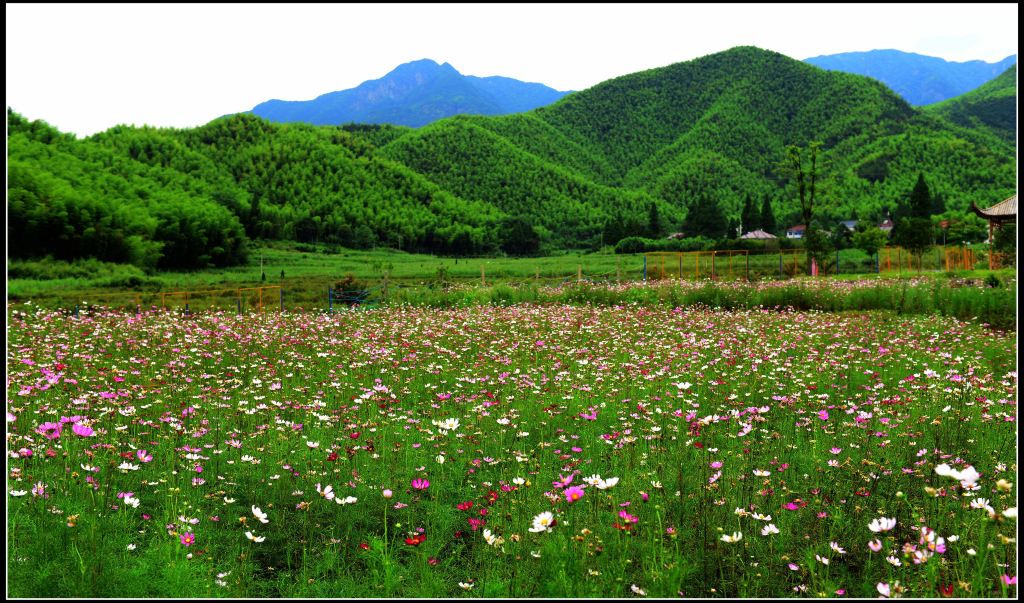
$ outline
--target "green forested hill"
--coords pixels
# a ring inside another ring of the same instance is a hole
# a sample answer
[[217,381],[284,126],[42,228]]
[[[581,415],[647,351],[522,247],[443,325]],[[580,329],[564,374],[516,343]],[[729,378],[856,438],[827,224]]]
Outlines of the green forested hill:
[[1016,144],[1016,64],[998,77],[963,95],[926,107],[925,111],[945,118],[961,126],[983,129],[988,129],[1012,144]]
[[[530,250],[538,238],[543,249],[589,248],[630,235],[656,235],[680,229],[689,207],[705,199],[720,206],[727,219],[737,219],[746,197],[772,200],[780,230],[795,222],[796,195],[782,165],[788,145],[821,141],[819,208],[826,221],[856,217],[874,221],[907,199],[920,172],[950,212],[966,212],[972,200],[984,207],[1015,192],[1015,146],[986,120],[957,119],[936,107],[917,111],[878,82],[861,76],[828,72],[770,51],[741,47],[691,61],[616,78],[528,113],[496,117],[457,116],[417,129],[390,126],[273,124],[252,115],[233,115],[190,130],[119,127],[80,141],[39,122],[30,123],[8,110],[9,234],[11,257],[93,257],[154,267],[194,267],[242,262],[247,238],[288,239],[362,247],[385,245],[413,251],[466,254]],[[979,98],[1005,98],[1004,86]]]

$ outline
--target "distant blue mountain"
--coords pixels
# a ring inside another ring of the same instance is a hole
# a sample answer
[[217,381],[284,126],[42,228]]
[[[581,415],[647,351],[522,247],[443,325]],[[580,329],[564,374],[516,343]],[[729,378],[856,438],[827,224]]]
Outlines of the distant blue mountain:
[[996,63],[989,63],[978,60],[963,62],[950,62],[940,58],[893,50],[873,50],[865,52],[855,52],[818,56],[806,59],[807,63],[826,69],[868,76],[880,81],[899,94],[912,105],[921,106],[938,102],[964,94],[999,76],[1011,66],[1016,64],[1016,54],[1012,55]]
[[250,112],[274,122],[304,122],[316,125],[336,125],[353,122],[357,123],[390,124],[417,127],[457,114],[497,115],[522,112],[553,103],[568,94],[537,83],[528,83],[501,76],[486,77],[464,76],[448,63],[438,64],[429,58],[402,64],[380,79],[367,81],[352,89],[327,93],[308,101],[271,100],[258,104]]

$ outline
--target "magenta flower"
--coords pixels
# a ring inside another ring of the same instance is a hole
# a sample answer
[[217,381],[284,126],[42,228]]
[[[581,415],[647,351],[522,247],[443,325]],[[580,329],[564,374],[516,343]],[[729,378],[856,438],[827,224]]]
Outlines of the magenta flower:
[[180,541],[182,545],[188,547],[195,543],[196,538],[194,534],[190,532],[186,532],[180,536]]
[[417,478],[412,480],[411,484],[414,489],[421,490],[425,490],[429,487],[430,483],[427,479]]
[[575,486],[571,486],[564,491],[567,501],[571,503],[576,501],[583,497],[584,493],[583,487]]
[[62,427],[60,423],[46,422],[37,427],[36,432],[51,440],[59,438],[61,433]]
[[83,437],[88,437],[94,435],[94,430],[90,427],[79,423],[75,423],[72,428],[72,431],[77,435]]
[[818,412],[818,418],[824,421],[828,420],[829,416],[829,414],[827,410],[823,410]]
[[714,461],[710,463],[710,467],[714,469],[718,469],[722,467],[723,463],[720,461]]
[[1001,576],[1002,581],[1008,586],[1013,585],[1017,585],[1017,576],[1012,577],[1006,574]]
[[152,461],[153,459],[152,455],[149,455],[146,450],[138,450],[136,454],[137,458],[142,462],[147,463]]

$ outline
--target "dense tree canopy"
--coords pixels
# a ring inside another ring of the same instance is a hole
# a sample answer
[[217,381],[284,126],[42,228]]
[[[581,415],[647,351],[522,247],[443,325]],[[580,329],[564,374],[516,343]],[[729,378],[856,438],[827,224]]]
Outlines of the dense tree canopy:
[[[274,124],[249,114],[224,117],[192,130],[116,127],[81,141],[8,110],[8,233],[12,257],[95,258],[153,268],[193,268],[244,263],[250,239],[283,239],[363,248],[377,245],[442,254],[532,253],[564,249],[592,249],[631,237],[683,232],[709,238],[732,236],[729,224],[777,232],[801,220],[798,173],[786,171],[787,149],[822,141],[816,159],[828,168],[816,179],[814,216],[824,225],[857,216],[871,221],[910,203],[908,195],[921,174],[927,178],[932,212],[969,227],[971,201],[986,207],[1016,191],[1015,146],[989,126],[938,111],[916,110],[875,80],[820,69],[759,48],[741,47],[691,61],[613,79],[529,113],[496,117],[455,116],[418,129],[391,126]],[[1006,97],[1006,78],[990,96]],[[508,233],[522,233],[521,247]]]

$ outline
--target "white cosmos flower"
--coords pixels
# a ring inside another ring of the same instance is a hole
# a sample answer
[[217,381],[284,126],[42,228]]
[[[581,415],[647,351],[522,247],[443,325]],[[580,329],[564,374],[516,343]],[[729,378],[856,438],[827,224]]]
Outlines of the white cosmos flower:
[[261,511],[260,507],[252,506],[252,510],[253,516],[257,519],[264,524],[270,523],[267,518],[267,514]]
[[124,503],[134,508],[138,508],[140,501],[139,499],[131,496],[126,496],[123,500]]
[[1005,518],[1017,520],[1017,510],[1016,506],[1011,508],[1008,508],[1003,511],[1002,514]]
[[631,588],[632,592],[633,592],[641,596],[646,596],[646,591],[632,583]]
[[741,532],[735,532],[731,535],[727,534],[722,536],[721,539],[723,542],[730,543],[734,543],[739,541],[743,537]]
[[517,485],[521,485],[525,484],[525,479],[520,477],[517,477],[512,480],[513,483]]
[[597,486],[602,480],[599,474],[595,474],[590,476],[582,479],[582,481],[591,486]]
[[438,455],[435,457],[435,461],[440,464],[444,464],[444,463],[446,459],[444,455]]
[[877,518],[871,521],[868,527],[874,533],[892,530],[896,524],[895,518],[887,518],[883,517],[881,518]]
[[264,536],[256,536],[250,531],[246,531],[245,536],[250,540],[259,543],[265,541],[266,537]]
[[319,447],[320,443],[318,442],[314,442],[306,441],[306,445],[310,448],[315,448]]
[[885,560],[895,567],[899,567],[903,564],[902,563],[897,557],[893,556],[888,556]]
[[333,491],[333,487],[330,485],[326,486],[322,491],[321,488],[321,484],[317,483],[315,487],[317,491],[320,495],[328,500],[331,500],[335,498],[335,495]]
[[605,480],[599,480],[596,486],[598,489],[603,490],[609,489],[613,487],[618,483],[620,478],[616,477],[612,477]]
[[830,548],[837,553],[841,555],[846,554],[846,552],[838,543],[834,542],[830,542]]
[[765,471],[757,469],[756,469],[754,470],[753,471],[753,475],[759,477],[766,477],[771,475],[770,471]]
[[135,465],[125,461],[120,464],[117,468],[126,471],[130,471],[128,470],[134,471],[139,469],[140,467],[139,465]]
[[553,525],[555,521],[552,513],[548,511],[545,511],[534,517],[532,521],[533,525],[529,530],[531,532],[538,533],[551,531]]
[[475,585],[472,583],[459,582],[458,585],[465,590],[471,590]]
[[773,520],[771,515],[767,515],[767,516],[757,513],[752,513],[751,516],[753,518],[760,521],[769,521]]
[[236,499],[230,498],[225,496],[224,499],[223,499],[226,504],[230,504],[236,502]]
[[770,523],[762,528],[761,533],[764,537],[773,534],[777,534],[781,532],[774,524]]
[[442,421],[433,420],[432,423],[440,429],[448,431],[456,430],[460,425],[460,421],[455,418],[450,418]]
[[492,533],[490,529],[484,528],[483,534],[485,541],[490,545],[495,546],[499,546],[505,542],[503,538]]
[[14,497],[18,497],[25,496],[28,492],[29,491],[23,490],[10,490],[9,494]]
[[335,503],[342,505],[352,504],[357,502],[357,498],[352,496],[348,496],[344,498],[335,498]]

